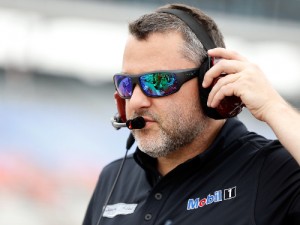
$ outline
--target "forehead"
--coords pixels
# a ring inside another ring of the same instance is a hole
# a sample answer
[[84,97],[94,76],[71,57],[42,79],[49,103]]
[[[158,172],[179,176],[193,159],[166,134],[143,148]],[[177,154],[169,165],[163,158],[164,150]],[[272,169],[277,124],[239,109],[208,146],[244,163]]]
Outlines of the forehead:
[[139,40],[133,36],[129,36],[126,44],[123,57],[123,61],[122,72],[134,74],[143,73],[143,72],[159,70],[172,70],[195,67],[194,63],[190,62],[190,61],[183,57],[182,50],[184,42],[182,37],[179,33],[175,32],[171,32],[167,33],[154,33],[150,35],[146,40]]

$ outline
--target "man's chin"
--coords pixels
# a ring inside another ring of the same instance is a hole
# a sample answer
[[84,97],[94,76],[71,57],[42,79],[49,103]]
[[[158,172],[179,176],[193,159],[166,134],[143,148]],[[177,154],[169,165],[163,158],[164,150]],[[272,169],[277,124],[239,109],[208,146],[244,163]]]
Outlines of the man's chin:
[[166,156],[167,155],[162,153],[162,152],[148,151],[143,151],[144,153],[153,158],[158,158]]

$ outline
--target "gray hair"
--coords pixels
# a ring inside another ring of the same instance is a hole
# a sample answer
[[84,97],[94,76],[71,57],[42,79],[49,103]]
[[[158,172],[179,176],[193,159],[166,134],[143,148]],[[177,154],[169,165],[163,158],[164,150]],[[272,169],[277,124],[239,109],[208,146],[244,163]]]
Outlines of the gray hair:
[[199,9],[181,4],[171,4],[159,8],[156,12],[144,15],[129,24],[129,30],[130,34],[134,36],[139,40],[146,40],[150,34],[157,33],[179,32],[182,36],[184,40],[183,45],[181,49],[183,56],[187,59],[193,62],[197,65],[200,65],[201,63],[207,55],[206,51],[203,47],[201,40],[199,40],[191,29],[182,20],[175,16],[171,14],[159,12],[160,9],[170,8],[183,10],[188,12],[192,14],[201,25],[207,30],[208,34],[212,39],[216,46],[221,47],[225,47],[224,40],[222,34],[214,21]]

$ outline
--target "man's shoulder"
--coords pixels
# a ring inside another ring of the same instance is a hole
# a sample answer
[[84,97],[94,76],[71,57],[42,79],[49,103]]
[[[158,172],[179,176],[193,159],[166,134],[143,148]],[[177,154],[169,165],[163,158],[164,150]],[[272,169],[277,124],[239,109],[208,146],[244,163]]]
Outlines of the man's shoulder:
[[249,144],[251,147],[247,147],[250,158],[256,155],[255,160],[261,162],[261,167],[264,171],[264,173],[271,173],[280,169],[283,174],[287,174],[292,171],[298,171],[297,173],[299,174],[299,165],[289,152],[284,147],[278,140],[273,140],[267,139],[259,135],[255,135],[254,137],[249,139],[245,143]]
[[241,145],[245,145],[250,147],[251,149],[259,151],[260,153],[269,154],[267,153],[274,151],[276,148],[276,151],[286,151],[282,145],[278,140],[272,140],[258,134],[254,132],[248,132],[248,133],[240,137],[239,140],[238,140]]
[[278,140],[274,140],[262,148],[262,154],[265,158],[267,163],[268,161],[270,165],[279,167],[283,165],[288,164],[292,165],[294,168],[299,169],[299,166],[295,159],[292,156],[283,146]]
[[242,155],[247,155],[251,159],[259,160],[265,164],[270,164],[275,167],[280,165],[282,163],[289,161],[289,163],[294,164],[297,168],[297,164],[294,159],[291,155],[277,139],[273,140],[265,138],[265,137],[253,132],[250,132],[245,135],[239,138],[238,142],[239,150],[235,153]]
[[255,149],[259,152],[258,153],[265,157],[274,156],[288,157],[288,158],[292,156],[289,153],[280,142],[276,139],[274,140],[268,139],[260,135],[253,133],[251,133],[247,136],[249,137],[243,137],[241,141],[250,145]]
[[105,166],[102,170],[101,175],[116,175],[122,164],[123,162],[124,164],[124,165],[122,169],[126,171],[136,169],[134,168],[138,166],[137,165],[133,157],[133,154],[131,154],[126,157],[125,161],[124,162],[124,157],[122,158],[117,159],[111,162]]
[[264,148],[268,148],[269,146],[276,145],[280,148],[280,142],[279,144],[259,134],[255,132],[251,131],[248,130],[246,126],[243,122],[236,118],[231,118],[226,121],[226,122],[222,129],[218,138],[219,140],[223,140],[224,144],[223,147],[231,147],[233,146],[237,148],[241,147],[241,148],[245,149],[245,148],[249,150],[250,151],[256,151]]

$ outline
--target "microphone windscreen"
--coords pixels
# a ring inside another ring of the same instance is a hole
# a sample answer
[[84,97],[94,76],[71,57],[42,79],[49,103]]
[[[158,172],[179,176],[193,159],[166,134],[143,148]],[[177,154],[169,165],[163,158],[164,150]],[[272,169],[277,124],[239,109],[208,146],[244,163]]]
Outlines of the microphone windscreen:
[[141,129],[145,127],[146,123],[143,117],[137,117],[131,120],[129,120],[126,122],[126,126],[130,129]]

